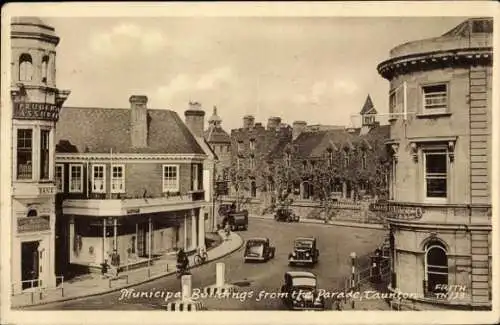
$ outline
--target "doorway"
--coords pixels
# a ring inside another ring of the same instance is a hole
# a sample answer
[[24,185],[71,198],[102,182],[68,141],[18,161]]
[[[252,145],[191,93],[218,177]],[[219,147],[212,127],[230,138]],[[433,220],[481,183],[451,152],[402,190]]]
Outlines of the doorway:
[[29,281],[27,280],[35,280],[39,278],[39,253],[38,249],[40,244],[39,241],[35,241],[31,242],[23,242],[21,245],[21,263],[22,281],[28,281],[28,282],[23,282],[22,285],[23,290],[32,287],[36,287],[39,285],[38,281]]

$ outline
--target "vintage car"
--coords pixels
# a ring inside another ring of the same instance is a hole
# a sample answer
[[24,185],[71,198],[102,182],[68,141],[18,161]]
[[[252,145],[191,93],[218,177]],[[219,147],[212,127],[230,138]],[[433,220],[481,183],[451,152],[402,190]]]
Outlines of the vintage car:
[[288,260],[290,265],[301,264],[316,264],[319,259],[319,251],[317,248],[317,243],[316,238],[312,237],[299,237],[295,239],[294,244],[293,252],[289,254]]
[[319,295],[319,291],[317,285],[317,278],[313,273],[301,271],[289,271],[285,273],[284,279],[284,283],[281,288],[283,302],[288,309],[293,310],[325,310],[325,301],[324,296]]
[[254,261],[267,261],[275,257],[275,247],[270,245],[270,240],[267,238],[256,237],[258,238],[251,238],[247,240],[245,249],[244,254],[244,258],[245,262]]
[[219,215],[223,217],[222,224],[223,229],[228,222],[230,226],[232,232],[240,229],[244,230],[248,230],[248,210],[244,210],[236,211],[233,207],[232,209],[232,204],[221,204],[218,211]]
[[299,216],[294,213],[292,209],[280,207],[276,209],[274,217],[276,221],[293,222],[299,222],[300,218]]

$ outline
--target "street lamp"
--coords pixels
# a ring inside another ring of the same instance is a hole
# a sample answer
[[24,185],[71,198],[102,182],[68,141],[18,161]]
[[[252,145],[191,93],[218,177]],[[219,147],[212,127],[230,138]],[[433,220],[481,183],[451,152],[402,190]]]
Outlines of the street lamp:
[[356,254],[355,252],[351,252],[350,254],[351,262],[351,277],[352,275],[351,282],[352,288],[354,288],[355,284],[355,278],[356,266],[355,268],[356,260]]

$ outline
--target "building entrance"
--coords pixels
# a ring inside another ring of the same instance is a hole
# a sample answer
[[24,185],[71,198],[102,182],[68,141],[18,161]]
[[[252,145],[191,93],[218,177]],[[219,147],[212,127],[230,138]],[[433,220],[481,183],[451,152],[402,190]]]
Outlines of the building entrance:
[[32,242],[25,242],[21,244],[21,256],[22,260],[21,262],[22,282],[23,280],[22,286],[23,290],[30,287],[35,287],[39,285],[38,281],[27,281],[30,280],[35,280],[39,278],[39,251],[38,253],[39,241],[34,241]]

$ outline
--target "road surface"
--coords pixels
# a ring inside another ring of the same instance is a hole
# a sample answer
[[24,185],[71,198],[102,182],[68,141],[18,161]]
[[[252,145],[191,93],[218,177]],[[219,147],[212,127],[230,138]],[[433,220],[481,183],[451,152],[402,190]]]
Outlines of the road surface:
[[[266,263],[243,263],[243,248],[217,261],[212,262],[192,270],[192,285],[194,289],[215,284],[215,262],[221,262],[225,263],[226,271],[226,282],[235,284],[239,286],[239,298],[243,297],[246,291],[247,298],[242,301],[231,298],[222,300],[218,299],[205,300],[207,307],[217,310],[278,310],[284,308],[278,299],[257,299],[261,290],[269,293],[278,292],[283,282],[283,274],[289,270],[308,270],[316,274],[318,279],[318,286],[326,290],[334,291],[342,286],[344,277],[349,275],[351,268],[350,252],[355,251],[358,256],[364,256],[371,253],[382,241],[385,234],[383,230],[329,226],[320,224],[290,223],[278,223],[273,220],[251,219],[248,231],[242,231],[238,233],[245,239],[252,237],[268,237],[276,248],[276,257]],[[164,309],[165,298],[131,298],[124,298],[120,300],[121,292],[116,292],[99,296],[33,307],[28,310],[147,310]],[[300,236],[313,236],[317,237],[320,254],[319,263],[313,267],[289,267],[287,262],[288,254],[291,252],[294,238]],[[168,276],[163,278],[134,287],[135,292],[180,292],[180,280],[173,276]],[[253,297],[249,298],[249,293],[253,291]]]

